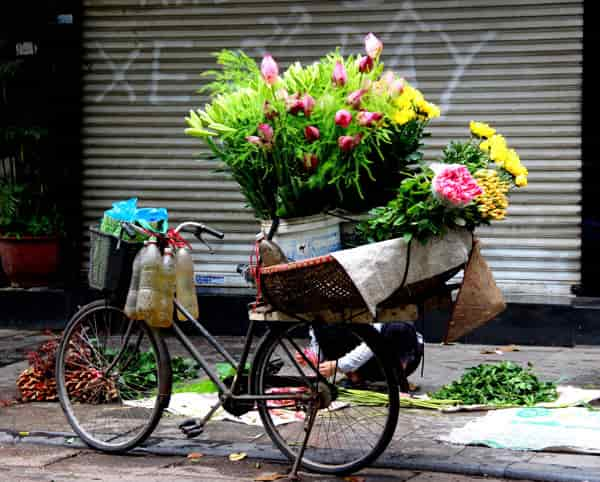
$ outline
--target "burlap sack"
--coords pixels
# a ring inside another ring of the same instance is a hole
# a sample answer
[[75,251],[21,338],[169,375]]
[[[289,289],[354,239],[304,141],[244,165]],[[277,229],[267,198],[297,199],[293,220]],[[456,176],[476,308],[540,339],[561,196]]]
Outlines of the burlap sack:
[[498,315],[507,307],[502,293],[496,284],[492,273],[480,251],[480,242],[475,240],[464,274],[463,282],[458,294],[447,329],[445,342],[451,342],[456,340],[484,324]]

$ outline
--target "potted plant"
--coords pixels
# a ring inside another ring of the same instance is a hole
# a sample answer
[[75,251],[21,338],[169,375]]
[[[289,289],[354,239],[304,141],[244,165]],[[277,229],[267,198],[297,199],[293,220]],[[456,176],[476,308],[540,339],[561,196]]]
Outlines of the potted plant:
[[44,180],[38,167],[40,153],[43,149],[43,142],[47,134],[47,130],[39,127],[12,127],[0,128],[0,158],[2,162],[0,166],[0,260],[3,271],[12,286],[26,287],[47,285],[58,268],[59,236],[62,232],[63,221],[51,194],[51,189]]
[[245,198],[259,220],[306,217],[337,208],[360,213],[393,198],[406,166],[422,159],[420,149],[428,121],[439,115],[439,109],[427,101],[419,91],[391,71],[385,72],[380,57],[383,45],[372,33],[365,37],[365,55],[342,56],[337,50],[309,66],[294,62],[281,76],[276,62],[269,54],[263,58],[260,66],[243,52],[224,50],[216,55],[222,70],[206,72],[215,79],[204,88],[213,99],[204,109],[192,110],[186,120],[189,127],[185,133],[205,140],[216,158],[221,160],[239,185]]
[[50,282],[58,267],[59,251],[59,237],[62,232],[62,218],[51,201],[43,196],[35,185],[4,183],[0,184],[0,257],[2,268],[11,285],[17,287],[45,286]]

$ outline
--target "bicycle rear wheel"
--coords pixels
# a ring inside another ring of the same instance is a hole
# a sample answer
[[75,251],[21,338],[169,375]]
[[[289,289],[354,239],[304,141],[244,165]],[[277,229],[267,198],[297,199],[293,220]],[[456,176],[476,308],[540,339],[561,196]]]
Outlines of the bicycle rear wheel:
[[[258,348],[252,368],[252,393],[259,395],[274,393],[299,393],[317,394],[319,406],[302,461],[302,466],[311,471],[334,474],[342,474],[354,472],[371,463],[385,450],[396,428],[399,409],[399,392],[393,371],[379,340],[379,334],[370,326],[344,324],[341,328],[354,338],[357,346],[364,342],[374,354],[370,362],[372,380],[365,380],[353,388],[345,387],[349,379],[341,380],[339,374],[325,382],[318,380],[318,367],[304,360],[303,367],[295,360],[297,353],[302,351],[309,345],[308,330],[310,323],[300,323],[269,333]],[[295,400],[257,401],[258,409],[266,431],[277,447],[291,460],[295,458],[303,442],[312,403]]]
[[92,303],[81,308],[70,321],[65,329],[57,355],[56,373],[58,396],[65,415],[75,432],[91,447],[107,452],[115,453],[127,451],[144,441],[153,431],[169,401],[171,388],[171,368],[169,354],[161,337],[144,322],[130,320],[120,308],[104,304]]

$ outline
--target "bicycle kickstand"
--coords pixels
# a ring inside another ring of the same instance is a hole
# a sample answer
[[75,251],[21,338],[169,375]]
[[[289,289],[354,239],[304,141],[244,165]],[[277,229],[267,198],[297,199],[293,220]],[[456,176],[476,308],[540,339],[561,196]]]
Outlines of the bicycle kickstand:
[[317,405],[315,403],[310,412],[308,421],[305,426],[305,432],[303,442],[301,446],[292,468],[288,475],[288,479],[292,481],[296,481],[300,480],[298,473],[299,467],[307,445],[316,417],[318,409]]
[[193,418],[185,420],[178,425],[178,427],[187,438],[193,438],[199,436],[203,431],[205,425],[219,408],[223,405],[223,402],[219,399],[215,405],[211,407],[211,408],[205,417],[199,420]]

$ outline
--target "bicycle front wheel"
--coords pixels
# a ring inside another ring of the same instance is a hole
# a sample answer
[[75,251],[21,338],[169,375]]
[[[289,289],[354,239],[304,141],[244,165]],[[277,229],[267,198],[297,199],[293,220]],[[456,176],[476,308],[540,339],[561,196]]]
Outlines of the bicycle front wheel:
[[64,412],[72,428],[89,446],[102,451],[115,453],[127,451],[141,443],[151,434],[160,419],[163,409],[168,405],[171,388],[171,368],[169,355],[164,342],[157,332],[143,322],[130,320],[119,307],[95,303],[83,307],[70,321],[65,329],[57,355],[56,375],[58,396]]
[[[296,393],[315,394],[318,406],[302,462],[303,467],[311,471],[333,474],[344,474],[356,471],[371,463],[385,450],[396,428],[399,410],[399,392],[395,376],[380,341],[380,336],[372,326],[347,324],[339,327],[349,336],[353,338],[356,346],[366,344],[372,351],[369,380],[362,380],[351,386],[348,379],[341,379],[339,374],[326,380],[319,379],[317,366],[305,360],[298,362],[298,353],[303,352],[309,345],[308,329],[311,323],[301,323],[269,333],[258,348],[252,368],[253,393],[258,395]],[[314,401],[285,400],[257,401],[258,409],[266,431],[276,446],[291,460],[295,458],[303,442]]]

